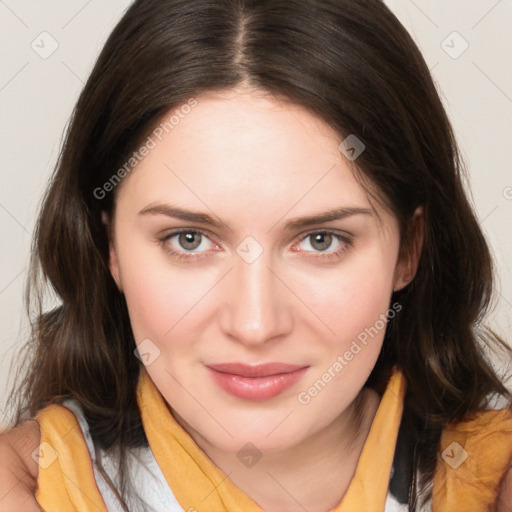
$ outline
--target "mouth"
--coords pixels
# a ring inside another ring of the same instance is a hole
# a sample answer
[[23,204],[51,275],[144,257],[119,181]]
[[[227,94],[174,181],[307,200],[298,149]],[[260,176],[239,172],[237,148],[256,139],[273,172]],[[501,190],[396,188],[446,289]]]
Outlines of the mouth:
[[225,363],[206,365],[215,383],[225,391],[234,396],[247,400],[258,401],[270,399],[284,392],[301,379],[307,370],[308,366],[287,364],[278,362],[273,362],[255,365],[248,365],[240,363]]

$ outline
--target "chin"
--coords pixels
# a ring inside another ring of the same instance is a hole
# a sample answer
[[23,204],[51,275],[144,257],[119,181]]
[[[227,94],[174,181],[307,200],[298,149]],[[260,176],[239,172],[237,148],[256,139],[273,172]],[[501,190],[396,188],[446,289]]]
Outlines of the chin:
[[208,437],[208,442],[224,452],[228,452],[240,455],[246,452],[252,452],[271,453],[280,452],[292,448],[295,444],[294,439],[286,435],[267,436],[266,432],[248,432],[247,435],[237,435],[233,438],[228,436],[212,437]]
[[[217,422],[211,421],[205,422],[199,421],[200,430],[194,428],[195,434],[192,436],[196,439],[196,433],[210,444],[223,451],[237,453],[245,446],[249,444],[253,445],[263,453],[277,452],[291,448],[305,439],[308,433],[304,431],[305,424],[296,421],[292,424],[282,420],[289,414],[289,410],[277,415],[275,413],[266,421],[260,420],[251,421],[251,417],[247,414],[241,417],[232,417],[226,416],[217,418],[220,424],[226,426],[227,432]],[[204,431],[207,424],[208,431]]]

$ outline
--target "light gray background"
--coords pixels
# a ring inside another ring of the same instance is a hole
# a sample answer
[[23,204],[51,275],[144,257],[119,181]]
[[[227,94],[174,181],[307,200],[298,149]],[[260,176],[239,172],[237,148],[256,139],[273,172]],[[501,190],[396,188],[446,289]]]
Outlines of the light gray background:
[[[57,158],[62,136],[77,97],[105,40],[129,4],[129,0],[0,0],[0,156],[0,224],[1,254],[0,291],[0,425],[11,421],[3,406],[13,377],[7,379],[11,362],[15,360],[27,335],[27,323],[24,316],[23,293],[33,229],[38,205],[48,178]],[[512,277],[512,67],[510,63],[512,44],[512,0],[387,0],[388,4],[417,41],[433,74],[453,124],[468,168],[475,207],[496,258],[498,279],[497,305],[488,322],[511,343]],[[47,55],[57,43],[58,47],[51,55]]]

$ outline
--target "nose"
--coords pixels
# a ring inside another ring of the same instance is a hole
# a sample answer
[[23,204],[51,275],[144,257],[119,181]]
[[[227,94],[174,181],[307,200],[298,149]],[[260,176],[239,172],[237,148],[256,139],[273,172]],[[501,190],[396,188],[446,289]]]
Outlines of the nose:
[[226,300],[220,315],[222,331],[228,336],[248,346],[259,346],[285,336],[291,332],[293,321],[293,315],[290,307],[291,303],[289,292],[276,276],[276,270],[272,267],[270,259],[264,251],[257,260],[250,263],[239,257],[235,257],[234,266],[227,281]]

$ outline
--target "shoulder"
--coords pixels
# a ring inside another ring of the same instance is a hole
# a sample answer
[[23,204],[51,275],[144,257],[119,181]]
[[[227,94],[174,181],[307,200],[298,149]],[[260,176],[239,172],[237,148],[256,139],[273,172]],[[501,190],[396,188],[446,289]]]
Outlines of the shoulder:
[[480,459],[484,457],[488,458],[487,453],[482,453],[484,449],[493,452],[501,452],[500,460],[508,454],[508,461],[512,455],[512,410],[508,408],[494,409],[477,411],[469,414],[461,421],[448,424],[443,431],[441,440],[445,442],[449,441],[452,442],[462,443],[462,447],[472,451],[468,454],[468,458],[472,453],[475,460],[478,453]]
[[66,453],[82,459],[90,459],[95,460],[95,455],[94,446],[89,433],[88,425],[81,408],[78,402],[73,399],[68,399],[59,404],[52,404],[40,410],[37,414],[35,418],[39,424],[41,435],[41,443],[50,445],[58,453]]
[[[462,421],[447,424],[442,435],[453,435],[457,433],[467,436],[469,435],[473,436],[493,434],[499,435],[502,434],[508,435],[511,431],[512,421],[512,409],[505,408],[499,409],[490,409],[477,411],[467,414]],[[476,438],[472,437],[473,441]]]
[[[512,460],[512,410],[504,408],[477,411],[469,414],[461,421],[447,425],[441,435],[438,460],[434,480],[434,504],[454,500],[461,506],[461,502],[473,507],[477,504],[482,507],[492,505],[496,500],[499,493],[503,491],[504,479]],[[467,510],[481,510],[468,508]]]
[[487,410],[472,414],[469,418],[458,426],[456,425],[450,427],[450,431],[459,431],[468,434],[467,449],[473,454],[479,453],[479,465],[473,464],[474,470],[482,468],[486,469],[480,477],[485,478],[488,485],[492,490],[495,496],[495,500],[492,504],[491,512],[507,512],[511,510],[508,505],[512,503],[512,410],[508,408]]
[[39,423],[33,420],[28,420],[11,429],[1,432],[1,437],[6,447],[15,452],[31,475],[36,478],[38,471],[38,465],[35,458],[31,455],[37,450],[41,437]]
[[[42,411],[40,417],[43,435],[53,432],[52,439],[61,443],[60,449],[69,455],[64,458],[76,465],[76,460],[84,460],[75,456],[77,446],[81,445],[81,452],[92,462],[85,465],[90,473],[87,478],[94,483],[104,503],[107,510],[117,511],[122,509],[120,502],[105,478],[105,475],[118,490],[119,488],[119,454],[115,452],[106,452],[94,443],[86,417],[80,404],[76,400],[68,399],[61,405],[52,406]],[[162,512],[183,511],[167,483],[149,447],[127,448],[126,459],[129,481],[129,491],[127,497],[129,509],[134,512],[142,511],[147,512]]]

